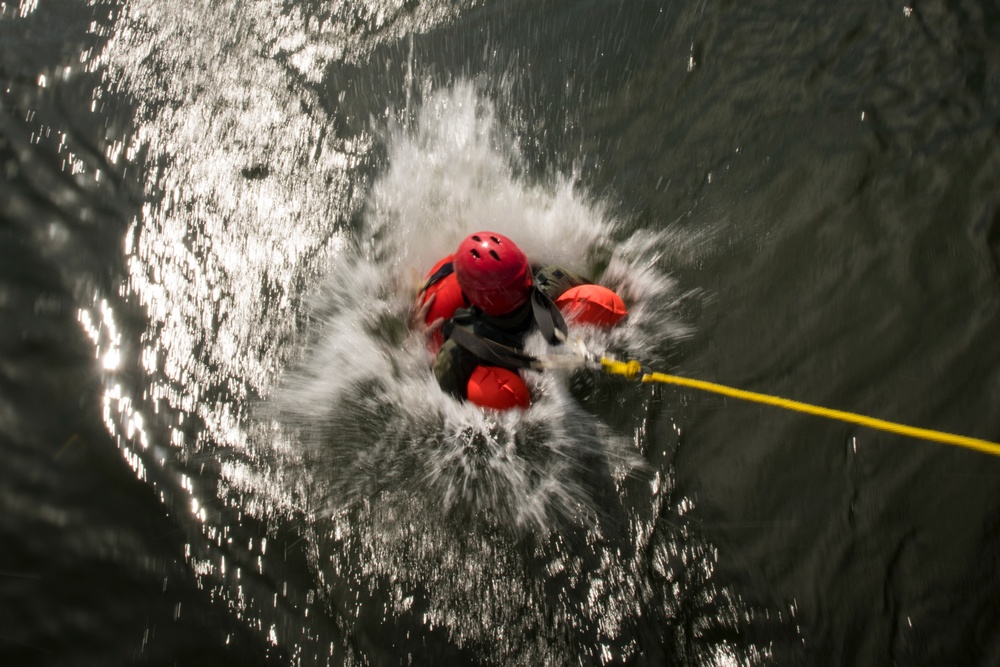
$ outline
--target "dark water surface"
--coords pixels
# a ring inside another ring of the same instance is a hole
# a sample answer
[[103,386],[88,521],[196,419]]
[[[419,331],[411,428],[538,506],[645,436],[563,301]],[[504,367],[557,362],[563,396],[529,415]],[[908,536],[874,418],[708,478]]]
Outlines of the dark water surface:
[[525,414],[490,416],[439,395],[406,315],[416,278],[465,234],[483,226],[511,234],[538,260],[571,263],[623,292],[632,308],[629,324],[610,334],[581,331],[590,346],[666,371],[996,442],[1000,431],[1000,8],[989,2],[531,2],[24,0],[0,4],[0,204],[0,663],[7,665],[394,665],[398,664],[991,665],[1000,663],[1000,461],[988,455],[684,390],[638,386],[582,372],[554,372],[531,380],[538,402]]

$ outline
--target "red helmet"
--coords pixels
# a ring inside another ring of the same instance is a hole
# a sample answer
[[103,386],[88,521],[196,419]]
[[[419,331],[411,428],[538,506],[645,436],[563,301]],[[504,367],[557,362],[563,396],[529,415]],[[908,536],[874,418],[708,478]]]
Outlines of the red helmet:
[[501,315],[511,312],[527,302],[532,282],[532,274],[526,256],[514,242],[502,235],[489,231],[475,233],[463,240],[454,256],[454,270],[459,284],[471,304],[478,307],[487,315]]

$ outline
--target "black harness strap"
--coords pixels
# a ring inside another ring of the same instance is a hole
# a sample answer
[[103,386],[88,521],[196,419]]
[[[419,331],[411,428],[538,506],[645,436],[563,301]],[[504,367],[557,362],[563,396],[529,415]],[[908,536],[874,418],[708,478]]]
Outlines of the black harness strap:
[[531,301],[534,318],[542,334],[549,343],[555,345],[560,344],[566,340],[568,331],[566,323],[558,308],[548,296],[537,288],[532,290]]
[[[512,369],[526,369],[539,370],[543,367],[541,361],[534,357],[523,353],[511,347],[476,334],[472,329],[455,322],[445,336],[486,363]],[[564,319],[558,309],[549,297],[539,290],[533,289],[531,297],[532,314],[542,334],[549,343],[555,345],[560,344],[566,339],[567,327]]]
[[541,362],[536,358],[522,353],[512,348],[477,335],[467,327],[457,324],[452,327],[448,337],[480,359],[493,365],[514,369],[528,369],[537,370],[541,368]]
[[453,262],[446,262],[427,278],[420,291],[424,291],[449,275],[454,272]]

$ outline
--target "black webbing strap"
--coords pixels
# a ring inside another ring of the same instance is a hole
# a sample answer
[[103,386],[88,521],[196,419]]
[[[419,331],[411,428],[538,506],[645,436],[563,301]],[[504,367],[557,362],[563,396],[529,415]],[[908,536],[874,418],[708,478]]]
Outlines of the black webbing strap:
[[536,358],[522,353],[512,348],[477,335],[467,327],[455,324],[452,328],[448,337],[462,347],[477,357],[490,364],[513,369],[537,369],[541,368],[541,362]]
[[[469,327],[453,322],[450,331],[445,331],[445,336],[475,356],[490,364],[513,369],[529,369],[538,370],[542,368],[541,360],[510,347],[476,334]],[[551,344],[558,345],[565,341],[567,336],[567,325],[558,308],[547,295],[537,289],[532,289],[530,297],[533,317],[545,339]],[[451,264],[444,265],[449,269],[441,277],[447,275],[451,269]],[[438,276],[439,270],[431,278]],[[433,284],[429,278],[428,285]]]
[[427,278],[420,291],[424,291],[447,276],[454,272],[453,266],[453,262],[446,262]]
[[568,330],[565,321],[558,308],[547,295],[538,289],[532,289],[531,303],[535,320],[542,334],[549,343],[555,345],[560,344],[566,340]]

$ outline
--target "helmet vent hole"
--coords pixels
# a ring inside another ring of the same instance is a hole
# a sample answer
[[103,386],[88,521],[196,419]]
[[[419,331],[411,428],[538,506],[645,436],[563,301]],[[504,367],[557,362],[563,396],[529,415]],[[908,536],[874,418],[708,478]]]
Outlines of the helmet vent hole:
[[477,235],[474,235],[470,238],[476,242],[481,242],[481,238]]
[[500,239],[496,236],[492,236],[490,237],[493,242],[499,245],[502,244]]
[[497,250],[490,249],[489,253],[496,261],[500,261],[500,257],[496,251]]
[[477,259],[481,258],[480,257],[478,250],[474,249],[470,249],[470,254]]

